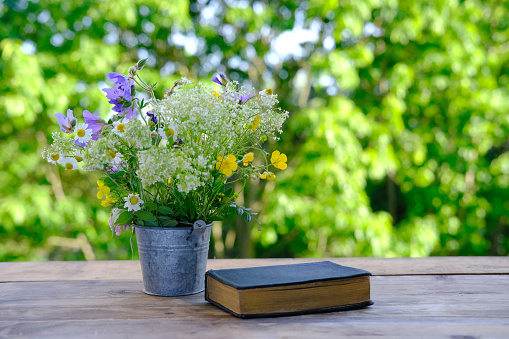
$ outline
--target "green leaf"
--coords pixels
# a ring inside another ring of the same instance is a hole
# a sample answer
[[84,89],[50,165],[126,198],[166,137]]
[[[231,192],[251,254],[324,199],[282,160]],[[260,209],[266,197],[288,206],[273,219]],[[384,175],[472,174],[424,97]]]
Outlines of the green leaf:
[[115,225],[128,225],[132,223],[132,212],[127,211],[123,211],[119,216],[116,222],[115,221]]
[[125,101],[122,106],[122,108],[127,108],[131,107],[132,103],[131,101]]
[[158,221],[146,221],[145,224],[145,226],[148,226],[155,227],[159,226],[157,222]]
[[156,205],[158,204],[152,203],[144,203],[143,205],[147,210],[152,211],[156,211],[158,206]]
[[161,206],[161,204],[158,208],[158,211],[162,214],[166,214],[168,215],[173,214],[173,210],[170,208],[166,206]]
[[113,223],[116,223],[121,213],[122,213],[128,210],[122,209],[120,209],[116,208],[118,209],[113,209],[111,214],[111,218],[113,221]]
[[107,177],[105,177],[103,181],[106,186],[110,187],[115,185],[115,184],[111,178]]
[[190,199],[188,200],[189,204],[189,209],[190,213],[189,214],[191,218],[191,220],[193,220],[195,216],[196,211],[196,207],[192,200]]
[[138,211],[134,213],[136,214],[135,215],[144,221],[155,221],[156,219],[155,215],[150,212],[146,211]]
[[133,219],[134,224],[138,226],[145,226],[145,222],[140,218],[135,215]]
[[226,190],[225,195],[227,197],[231,197],[234,193],[234,192],[233,188],[228,188],[230,189]]
[[125,172],[123,171],[120,171],[118,172],[110,175],[115,178],[118,177],[124,176]]
[[161,226],[168,227],[173,227],[177,225],[178,223],[177,221],[169,217],[159,217],[159,221],[161,225]]
[[224,219],[224,218],[217,216],[212,216],[214,217],[210,217],[209,220],[212,221],[223,221]]

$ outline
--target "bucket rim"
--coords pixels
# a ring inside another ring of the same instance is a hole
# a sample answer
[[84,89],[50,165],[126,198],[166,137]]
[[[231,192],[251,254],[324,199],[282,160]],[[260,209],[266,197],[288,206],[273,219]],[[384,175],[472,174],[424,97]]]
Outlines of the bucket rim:
[[[173,230],[171,229],[178,230],[183,230],[192,229],[193,227],[193,223],[189,223],[185,222],[186,223],[180,223],[180,221],[178,225],[184,224],[188,224],[185,226],[171,226],[173,227],[165,226],[144,226],[132,224],[132,227],[136,228],[151,229],[158,229]],[[214,224],[214,220],[208,224],[205,225],[205,227],[210,227]]]

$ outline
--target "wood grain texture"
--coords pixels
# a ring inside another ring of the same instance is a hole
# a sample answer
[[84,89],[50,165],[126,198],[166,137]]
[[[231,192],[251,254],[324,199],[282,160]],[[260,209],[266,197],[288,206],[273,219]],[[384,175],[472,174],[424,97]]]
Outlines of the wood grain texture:
[[[100,280],[94,281],[38,282],[20,282],[0,284],[0,297],[1,321],[15,321],[22,319],[27,321],[68,320],[132,319],[163,318],[183,319],[191,317],[210,320],[233,317],[213,306],[204,300],[204,293],[181,297],[158,297],[146,295],[142,291],[142,282],[129,280],[109,281]],[[363,309],[345,312],[327,313],[318,318],[340,319],[351,317],[359,318],[386,317],[453,317],[506,318],[509,325],[509,275],[491,276],[388,276],[372,277],[371,288],[371,298],[376,305]]]
[[[209,259],[207,269],[216,269],[250,267],[285,264],[311,262],[329,260],[338,264],[355,267],[369,271],[374,275],[425,275],[429,274],[436,275],[509,274],[509,257],[430,257],[426,258],[352,258],[292,259]],[[139,261],[131,261],[53,262],[6,262],[0,263],[0,282],[23,281],[85,280],[131,280],[142,279]]]
[[[206,302],[203,292],[192,296],[170,298],[150,296],[143,293],[139,262],[133,261],[29,263],[0,263],[0,338],[187,338],[201,337],[212,338],[336,338],[341,336],[362,337],[447,338],[509,338],[509,276],[506,272],[509,258],[434,258],[412,259],[335,258],[334,262],[378,272],[371,280],[371,298],[376,304],[365,309],[277,318],[238,319]],[[300,259],[247,260],[209,260],[209,267],[214,269],[308,262]],[[447,266],[451,271],[444,271]]]
[[507,339],[509,328],[506,319],[446,318],[417,319],[413,317],[390,318],[380,317],[367,321],[362,318],[352,318],[336,320],[318,318],[314,319],[304,319],[300,316],[289,318],[250,319],[249,320],[237,319],[233,321],[229,319],[218,319],[213,322],[205,322],[198,319],[184,319],[178,320],[161,318],[151,319],[129,319],[112,321],[107,319],[88,321],[61,321],[26,322],[22,321],[0,322],[0,339],[19,338],[45,338],[58,339],[83,338],[116,339],[143,338],[158,339],[181,338],[234,339],[238,338],[251,339],[296,338],[314,339],[335,338],[432,338],[465,339],[498,338]]

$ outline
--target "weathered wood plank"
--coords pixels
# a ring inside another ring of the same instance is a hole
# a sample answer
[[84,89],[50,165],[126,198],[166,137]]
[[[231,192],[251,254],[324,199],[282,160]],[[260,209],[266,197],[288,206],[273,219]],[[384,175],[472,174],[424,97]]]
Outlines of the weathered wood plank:
[[[336,263],[368,270],[375,275],[441,275],[482,274],[509,274],[509,257],[431,257],[427,258],[349,258],[301,259],[224,259],[216,260],[210,258],[207,269],[237,268],[308,262],[330,260]],[[23,281],[85,280],[141,280],[141,269],[138,261],[107,261],[83,262],[8,262],[0,263],[0,282]]]
[[[202,294],[177,298],[154,297],[143,294],[139,261],[14,263],[0,263],[0,294],[0,338],[69,338],[74,337],[123,338],[147,337],[154,338],[186,338],[195,337],[220,338],[231,337],[260,338],[326,338],[343,336],[374,337],[451,338],[508,338],[509,327],[509,257],[458,257],[454,258],[397,258],[393,259],[373,258],[335,258],[331,260],[340,264],[366,269],[378,276],[372,277],[371,296],[376,305],[360,310],[289,317],[242,320],[225,313],[205,301]],[[315,261],[324,259],[248,259],[244,260],[209,260],[209,269],[257,266]]]
[[[161,318],[181,320],[195,318],[202,322],[214,322],[220,319],[237,319],[204,301],[203,293],[185,297],[171,298],[148,296],[143,293],[141,281],[132,280],[86,281],[26,282],[0,283],[0,323],[7,321],[16,322],[22,319],[26,322],[96,320],[148,319]],[[462,318],[505,318],[509,325],[509,275],[476,276],[463,276],[384,276],[372,277],[371,296],[376,305],[364,309],[345,312],[328,313],[280,319],[293,319],[297,325],[305,319],[313,319],[320,322],[325,321],[336,322],[346,318],[369,319],[382,317],[389,318],[412,318],[421,319],[433,317]]]
[[288,318],[243,320],[239,319],[218,319],[212,322],[194,318],[176,320],[171,318],[110,320],[77,321],[64,321],[60,320],[35,322],[12,321],[0,323],[0,338],[50,338],[54,339],[85,338],[125,339],[136,338],[166,339],[171,338],[204,338],[213,339],[236,338],[268,339],[277,338],[300,338],[313,339],[351,337],[375,338],[454,338],[461,339],[492,338],[507,338],[509,327],[508,319],[444,318],[440,317],[423,319],[409,318],[392,318],[380,317],[368,319],[362,318],[348,318],[336,320],[316,318],[310,319],[301,316]]

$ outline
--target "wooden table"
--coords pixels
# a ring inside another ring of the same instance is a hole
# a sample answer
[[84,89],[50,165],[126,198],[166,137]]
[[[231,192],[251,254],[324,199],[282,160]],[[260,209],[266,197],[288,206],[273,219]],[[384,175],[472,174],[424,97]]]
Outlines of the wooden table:
[[[345,336],[359,337],[452,338],[509,338],[509,257],[437,257],[431,258],[334,258],[330,260],[340,264],[365,269],[373,273],[371,280],[371,295],[375,304],[365,309],[350,311],[275,318],[249,319],[238,319],[218,309],[204,300],[203,293],[184,297],[171,298],[150,296],[143,293],[139,261],[0,263],[0,338],[229,338],[327,338]],[[226,259],[208,261],[208,269],[244,267],[317,261],[321,259]]]

